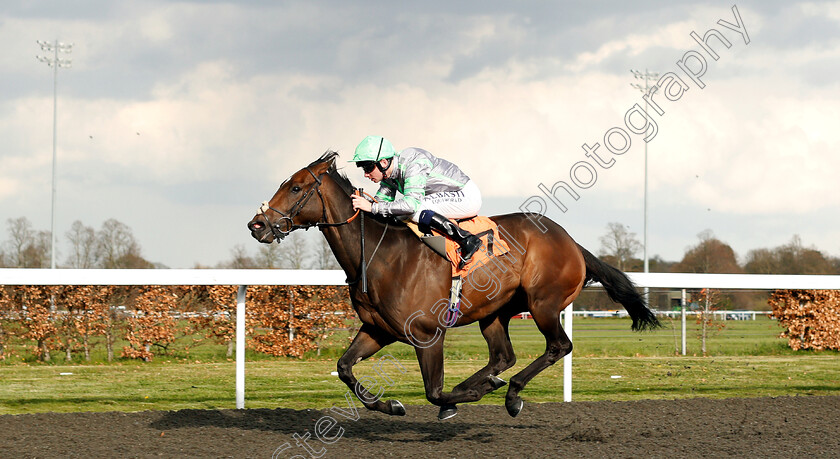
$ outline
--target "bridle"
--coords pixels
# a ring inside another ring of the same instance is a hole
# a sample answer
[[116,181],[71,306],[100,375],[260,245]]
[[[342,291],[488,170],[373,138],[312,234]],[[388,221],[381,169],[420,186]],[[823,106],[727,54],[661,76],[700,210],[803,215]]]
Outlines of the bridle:
[[[263,217],[267,226],[277,240],[282,239],[291,232],[298,229],[302,229],[306,230],[313,227],[336,227],[348,224],[358,217],[360,212],[359,208],[353,216],[344,221],[333,223],[327,222],[326,205],[323,195],[320,189],[322,182],[321,178],[325,173],[317,175],[308,167],[304,168],[311,174],[315,181],[309,189],[295,202],[287,213],[268,205],[268,202],[263,202],[259,210],[259,214]],[[321,201],[322,205],[322,216],[317,222],[300,225],[295,223],[293,219],[300,214],[305,206],[316,192]],[[270,210],[282,216],[277,222],[273,223],[270,220],[266,212]],[[354,189],[357,195],[361,195],[358,189]]]
[[[343,222],[327,222],[326,205],[320,186],[322,182],[321,177],[327,172],[317,175],[307,166],[306,169],[315,180],[314,184],[293,204],[288,214],[268,205],[265,201],[260,208],[259,213],[278,242],[291,232],[297,229],[302,229],[306,230],[313,227],[336,227],[349,224],[360,215],[362,209],[357,209],[355,214]],[[295,224],[293,219],[297,216],[316,192],[322,204],[322,216],[317,222],[301,225]],[[370,260],[365,261],[365,236],[364,217],[360,221],[360,242],[361,246],[360,277],[354,281],[347,279],[348,285],[361,281],[363,293],[367,293],[366,271]],[[269,209],[282,217],[277,222],[272,224],[266,213]],[[358,196],[367,196],[375,201],[377,200],[359,188],[354,188],[354,194]],[[388,224],[371,256],[372,260],[384,238]],[[281,223],[288,224],[284,227]]]

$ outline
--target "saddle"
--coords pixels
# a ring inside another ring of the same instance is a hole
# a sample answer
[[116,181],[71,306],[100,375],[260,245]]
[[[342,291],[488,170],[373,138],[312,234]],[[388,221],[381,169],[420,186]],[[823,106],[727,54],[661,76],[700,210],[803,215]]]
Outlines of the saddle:
[[460,257],[458,251],[459,245],[450,239],[438,234],[430,236],[423,234],[416,223],[409,221],[405,223],[420,239],[424,243],[439,255],[451,263],[453,277],[467,277],[472,271],[488,262],[491,257],[503,255],[509,251],[509,245],[499,237],[497,224],[487,217],[478,216],[467,219],[457,220],[456,223],[463,229],[477,236],[482,240],[483,246],[462,269],[458,268]]
[[488,262],[490,258],[506,254],[509,250],[508,244],[499,238],[497,224],[487,217],[478,216],[455,221],[463,229],[479,237],[482,241],[482,246],[463,268],[459,268],[460,261],[459,246],[456,242],[441,235],[427,235],[420,231],[417,223],[406,221],[407,226],[428,246],[439,255],[448,261],[452,269],[452,282],[450,292],[449,306],[445,314],[445,322],[448,327],[455,326],[460,316],[461,290],[463,283],[463,279],[470,275],[473,271]]

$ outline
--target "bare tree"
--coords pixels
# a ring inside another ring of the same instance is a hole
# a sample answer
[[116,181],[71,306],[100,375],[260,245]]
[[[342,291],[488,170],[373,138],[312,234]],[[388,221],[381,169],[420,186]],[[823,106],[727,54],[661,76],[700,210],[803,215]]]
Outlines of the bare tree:
[[87,269],[96,267],[99,263],[101,256],[101,248],[94,229],[84,225],[79,220],[73,222],[69,231],[65,235],[70,243],[71,248],[71,252],[66,261],[67,267]]
[[52,246],[51,235],[50,231],[36,231],[33,246],[32,244],[27,252],[27,259],[32,267],[48,268],[51,263],[51,250]]
[[41,268],[48,267],[50,263],[51,253],[50,233],[46,231],[37,231],[33,229],[32,225],[26,217],[7,220],[9,239],[6,243],[5,263],[11,267],[26,268]]
[[262,244],[259,248],[255,261],[258,267],[262,268],[277,269],[282,267],[283,257],[282,250],[280,244],[271,243],[273,244]]
[[285,267],[289,269],[304,269],[308,267],[309,249],[309,244],[303,233],[293,233],[286,237],[281,244],[282,256]]
[[25,253],[27,245],[31,243],[33,232],[32,225],[26,217],[22,217],[15,219],[11,218],[7,219],[7,228],[9,239],[5,244],[8,252],[9,264],[13,267],[25,267]]
[[726,323],[715,319],[715,313],[722,302],[719,291],[711,289],[703,289],[699,292],[692,294],[692,298],[698,305],[698,315],[696,321],[700,326],[699,337],[701,341],[701,351],[705,357],[707,354],[707,343],[715,331],[719,331],[726,327]]
[[777,258],[779,262],[779,270],[781,274],[834,274],[834,268],[832,262],[821,252],[814,247],[804,247],[802,243],[801,238],[797,235],[793,235],[791,242],[776,249]]
[[780,272],[779,262],[776,255],[773,250],[765,248],[751,250],[746,256],[745,271],[749,273],[760,274],[772,274]]
[[101,230],[97,233],[97,237],[102,258],[101,264],[103,268],[152,268],[153,265],[141,257],[141,249],[128,226],[114,219],[109,219],[103,223]]
[[672,268],[677,272],[702,273],[739,273],[743,272],[737,262],[736,256],[732,248],[727,244],[715,238],[711,230],[706,230],[698,234],[700,242],[695,246],[688,249],[681,262],[677,264]]
[[836,260],[813,247],[804,247],[799,236],[795,234],[789,243],[772,249],[761,248],[750,251],[746,257],[745,270],[750,273],[773,274],[838,274]]
[[339,265],[326,239],[327,238],[320,237],[315,250],[315,266],[319,269],[340,269]]
[[238,244],[231,249],[231,260],[221,263],[221,267],[233,269],[249,269],[258,267],[256,261],[248,255],[244,245]]
[[636,253],[642,248],[642,244],[638,240],[635,233],[630,232],[626,226],[616,222],[612,222],[607,225],[607,232],[604,236],[600,237],[601,247],[599,255],[613,257],[617,268],[621,270],[625,270]]

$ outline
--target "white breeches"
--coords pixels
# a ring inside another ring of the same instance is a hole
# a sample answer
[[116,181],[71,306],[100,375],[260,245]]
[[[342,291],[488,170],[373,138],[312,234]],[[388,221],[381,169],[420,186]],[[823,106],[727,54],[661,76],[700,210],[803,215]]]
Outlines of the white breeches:
[[422,201],[419,209],[411,217],[411,221],[418,222],[420,213],[424,210],[430,210],[451,219],[456,219],[477,216],[482,203],[481,192],[476,184],[470,180],[465,185],[461,190],[450,192],[442,192],[426,195]]

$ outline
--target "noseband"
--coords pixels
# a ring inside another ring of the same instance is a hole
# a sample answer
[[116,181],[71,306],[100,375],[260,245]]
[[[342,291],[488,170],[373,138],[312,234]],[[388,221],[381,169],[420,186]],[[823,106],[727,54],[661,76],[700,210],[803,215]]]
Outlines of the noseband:
[[[302,229],[306,230],[313,227],[332,227],[345,225],[353,221],[359,214],[361,210],[357,210],[355,214],[344,222],[332,223],[327,222],[326,209],[324,198],[320,190],[320,186],[322,182],[321,178],[325,173],[316,176],[309,167],[304,168],[310,173],[316,182],[303,194],[300,199],[293,204],[288,214],[268,205],[268,202],[264,202],[259,210],[267,226],[278,241],[291,232],[298,229]],[[294,223],[294,219],[302,210],[309,200],[316,192],[322,203],[322,216],[320,220],[314,223],[310,223],[301,225]],[[279,220],[272,224],[266,213],[269,209],[281,216]]]

